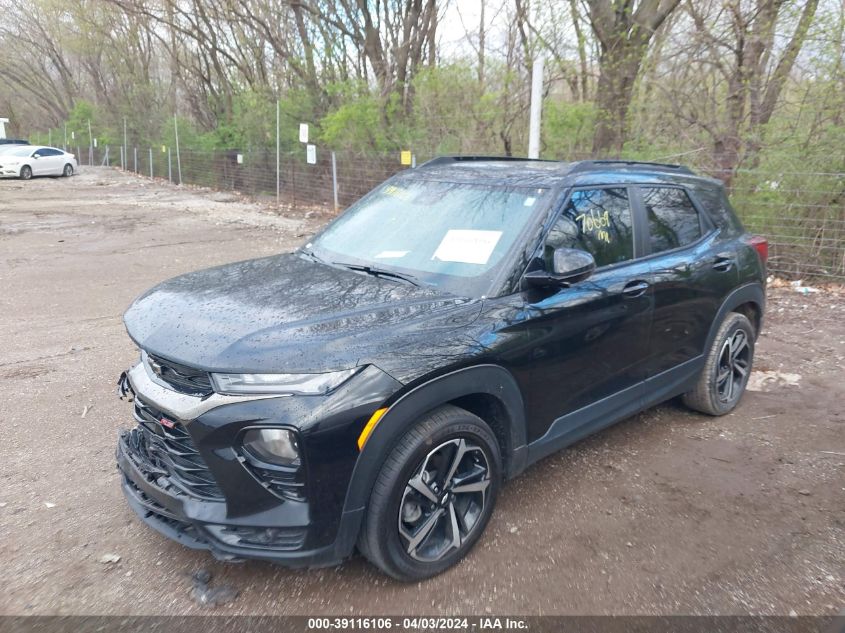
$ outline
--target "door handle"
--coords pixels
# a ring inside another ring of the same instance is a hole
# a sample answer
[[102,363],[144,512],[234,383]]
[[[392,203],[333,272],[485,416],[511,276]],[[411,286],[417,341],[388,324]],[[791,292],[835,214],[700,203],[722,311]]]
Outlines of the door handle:
[[732,269],[734,264],[733,257],[725,254],[721,254],[717,255],[712,266],[713,269],[720,272],[727,272]]
[[648,290],[649,284],[644,281],[638,280],[630,282],[623,287],[622,294],[629,298],[635,298],[640,296]]

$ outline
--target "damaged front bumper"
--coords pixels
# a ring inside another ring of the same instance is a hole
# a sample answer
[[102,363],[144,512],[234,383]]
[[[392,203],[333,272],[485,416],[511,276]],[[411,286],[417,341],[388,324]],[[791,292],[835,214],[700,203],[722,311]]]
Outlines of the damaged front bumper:
[[[118,393],[133,403],[136,428],[121,433],[116,452],[122,488],[130,507],[148,525],[165,536],[194,549],[206,549],[221,560],[264,559],[292,567],[320,567],[337,564],[352,554],[363,515],[363,509],[346,510],[343,501],[358,454],[356,439],[369,415],[399,384],[375,367],[363,369],[352,383],[327,396],[246,398],[216,394],[197,396],[168,389],[142,361],[120,377]],[[239,441],[246,428],[286,425],[297,430],[303,458],[300,470],[289,479],[254,468],[242,454]]]
[[179,493],[161,477],[156,481],[151,481],[151,474],[132,449],[132,431],[121,433],[117,451],[117,463],[122,475],[122,489],[129,505],[145,523],[160,533],[190,548],[209,550],[217,559],[233,561],[248,558],[263,558],[293,566],[320,566],[333,563],[343,558],[336,556],[333,545],[314,550],[302,550],[309,528],[307,508],[291,501],[274,509],[232,519],[227,516],[227,504],[223,501],[202,500]]

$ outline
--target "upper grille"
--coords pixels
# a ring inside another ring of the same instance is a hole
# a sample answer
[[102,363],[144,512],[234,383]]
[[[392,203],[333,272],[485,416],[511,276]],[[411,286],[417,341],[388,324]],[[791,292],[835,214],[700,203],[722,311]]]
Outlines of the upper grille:
[[162,413],[136,397],[134,414],[140,424],[129,433],[129,444],[135,454],[144,461],[143,469],[157,481],[163,477],[165,481],[160,483],[169,483],[184,493],[208,499],[217,500],[224,498],[222,493],[184,426],[176,421],[171,429],[161,425]]
[[176,390],[185,393],[196,395],[207,395],[213,392],[210,376],[207,372],[186,366],[148,353],[146,357],[146,363],[154,374]]

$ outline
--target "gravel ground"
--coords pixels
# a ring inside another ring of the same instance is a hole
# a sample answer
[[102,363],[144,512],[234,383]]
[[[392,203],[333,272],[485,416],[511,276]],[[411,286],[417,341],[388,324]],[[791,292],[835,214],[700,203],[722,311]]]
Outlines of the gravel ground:
[[[845,294],[837,287],[804,296],[787,287],[771,288],[769,315],[757,351],[755,388],[731,416],[706,418],[671,402],[639,415],[539,463],[506,487],[488,531],[467,559],[446,574],[418,585],[399,584],[377,573],[358,557],[333,569],[292,571],[265,563],[224,564],[170,542],[140,523],[123,501],[113,460],[118,429],[131,426],[130,408],[114,396],[115,377],[137,357],[120,319],[133,297],[162,279],[190,270],[292,249],[328,218],[315,213],[277,212],[234,195],[172,187],[102,169],[89,169],[74,178],[0,182],[0,586],[0,614],[514,614],[833,614],[845,607],[845,379]],[[190,574],[202,568],[240,592],[227,606],[204,608],[192,598]]]

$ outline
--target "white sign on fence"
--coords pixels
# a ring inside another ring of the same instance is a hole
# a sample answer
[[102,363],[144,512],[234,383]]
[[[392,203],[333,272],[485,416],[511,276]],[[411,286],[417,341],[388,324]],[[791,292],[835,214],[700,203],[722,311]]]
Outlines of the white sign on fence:
[[301,123],[299,129],[299,141],[302,143],[308,143],[309,131],[309,127],[307,123]]
[[243,154],[238,153],[236,157],[237,163],[238,164],[243,164]]
[[317,161],[316,156],[316,146],[312,144],[308,144],[306,147],[306,160],[308,164],[316,164]]

